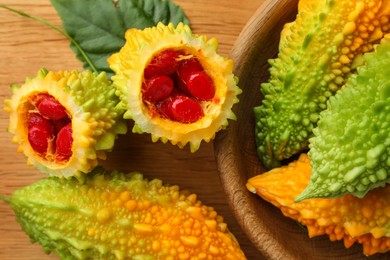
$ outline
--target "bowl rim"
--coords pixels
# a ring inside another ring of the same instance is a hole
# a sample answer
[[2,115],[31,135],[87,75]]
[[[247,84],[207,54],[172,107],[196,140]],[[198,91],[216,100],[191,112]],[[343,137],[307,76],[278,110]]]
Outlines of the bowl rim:
[[[239,125],[242,118],[236,111],[244,101],[239,96],[240,102],[236,104],[233,110],[237,116],[237,121],[231,123],[227,129],[218,133],[214,142],[215,155],[222,185],[226,195],[229,206],[242,229],[256,248],[265,256],[270,259],[280,259],[280,257],[294,259],[294,255],[289,255],[284,248],[278,246],[278,242],[271,232],[267,232],[272,228],[257,220],[259,214],[252,209],[260,201],[245,188],[246,180],[242,179],[238,182],[230,181],[238,176],[239,166],[242,162],[238,161],[234,153],[237,145],[229,136],[239,131]],[[267,43],[267,37],[261,36],[272,35],[279,40],[280,34],[274,34],[275,29],[280,31],[286,22],[291,21],[295,18],[298,4],[298,0],[265,0],[258,8],[246,24],[237,39],[229,55],[234,60],[235,64],[234,74],[239,77],[239,86],[248,84],[248,76],[247,69],[256,58],[252,55],[259,46],[266,46],[264,52],[263,65],[268,67],[268,60],[277,54],[276,50],[270,50],[271,46]],[[266,231],[261,234],[261,242],[252,230],[253,226],[260,226],[261,229]],[[247,41],[253,39],[261,39],[255,44],[248,44]],[[234,209],[237,203],[242,203],[242,210]],[[259,171],[263,173],[266,169],[260,166]],[[260,85],[258,83],[256,91],[260,92]],[[243,51],[243,46],[247,47]]]

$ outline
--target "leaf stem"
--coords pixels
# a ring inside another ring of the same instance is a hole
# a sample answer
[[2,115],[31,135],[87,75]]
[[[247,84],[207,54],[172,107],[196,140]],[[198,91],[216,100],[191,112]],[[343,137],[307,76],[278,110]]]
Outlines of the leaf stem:
[[11,202],[10,198],[9,198],[5,196],[0,194],[0,200],[3,200],[5,203],[10,204]]
[[97,69],[84,51],[75,39],[74,39],[65,31],[58,27],[54,25],[48,21],[35,16],[30,15],[22,11],[0,4],[0,8],[2,8],[10,11],[25,17],[35,20],[44,24],[50,27],[58,32],[64,36],[70,41],[74,44],[94,72],[98,73]]

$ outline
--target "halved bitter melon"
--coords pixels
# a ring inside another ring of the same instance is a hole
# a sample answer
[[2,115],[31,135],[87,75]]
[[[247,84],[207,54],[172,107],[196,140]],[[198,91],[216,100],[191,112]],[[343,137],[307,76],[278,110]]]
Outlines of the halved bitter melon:
[[126,133],[127,127],[122,118],[123,111],[117,108],[120,99],[114,94],[116,90],[107,78],[105,73],[98,74],[87,71],[82,72],[72,71],[49,72],[45,69],[41,69],[35,78],[28,78],[21,87],[15,85],[11,88],[13,92],[12,98],[5,101],[6,105],[5,110],[10,113],[10,121],[8,131],[14,134],[13,141],[19,145],[18,151],[23,152],[28,159],[28,163],[34,166],[46,174],[63,177],[75,176],[81,178],[86,173],[90,172],[98,163],[98,159],[105,159],[104,151],[111,150],[114,144],[117,134]]
[[191,152],[198,150],[202,140],[208,142],[214,138],[216,132],[228,126],[228,119],[236,119],[231,107],[238,102],[237,96],[241,91],[237,85],[237,79],[233,74],[233,61],[221,56],[216,52],[218,45],[215,38],[209,40],[204,36],[194,35],[189,27],[181,23],[176,28],[172,23],[166,26],[160,23],[155,27],[147,28],[143,30],[133,29],[126,31],[126,43],[120,51],[110,57],[108,61],[111,68],[116,74],[113,78],[114,83],[119,89],[122,109],[127,109],[123,117],[134,120],[133,132],[140,133],[150,133],[154,142],[160,140],[165,143],[169,141],[173,144],[182,148],[189,143]]

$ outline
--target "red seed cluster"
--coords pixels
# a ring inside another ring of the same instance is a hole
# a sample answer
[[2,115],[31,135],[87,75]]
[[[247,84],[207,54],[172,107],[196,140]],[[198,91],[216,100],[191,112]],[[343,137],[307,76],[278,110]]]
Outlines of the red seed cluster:
[[201,101],[209,101],[213,99],[215,95],[215,88],[212,79],[207,75],[199,61],[194,57],[172,50],[165,50],[156,55],[144,70],[144,80],[142,88],[142,96],[143,100],[149,107],[152,111],[156,111],[162,117],[175,121],[185,123],[192,123],[197,121],[204,116],[204,112],[200,104]]
[[72,154],[72,149],[71,151],[73,141],[72,134],[72,127],[71,120],[64,106],[63,106],[52,96],[46,93],[42,93],[29,98],[29,102],[34,108],[29,111],[27,120],[28,136],[29,143],[34,151],[47,158],[51,155],[53,155],[56,161],[64,161],[70,158]]

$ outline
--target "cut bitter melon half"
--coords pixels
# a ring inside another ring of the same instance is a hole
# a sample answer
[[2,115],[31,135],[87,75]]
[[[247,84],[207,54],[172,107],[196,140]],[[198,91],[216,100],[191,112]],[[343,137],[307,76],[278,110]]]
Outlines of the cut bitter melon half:
[[126,110],[124,118],[134,120],[133,132],[140,133],[150,133],[154,142],[160,140],[165,143],[169,141],[181,148],[189,144],[192,152],[197,151],[203,139],[206,143],[214,138],[216,132],[227,127],[229,119],[235,120],[235,116],[231,109],[234,104],[238,102],[237,95],[242,92],[237,85],[237,79],[233,74],[233,61],[216,53],[218,44],[215,38],[209,40],[204,36],[194,35],[189,27],[181,23],[175,28],[173,24],[165,25],[159,23],[156,27],[148,28],[143,30],[131,29],[126,32],[126,43],[120,51],[110,57],[108,61],[111,68],[115,73],[113,80],[119,90],[122,108]]
[[28,159],[28,163],[34,166],[43,172],[55,176],[66,177],[75,176],[81,178],[86,173],[90,172],[98,163],[98,159],[105,159],[105,150],[112,150],[117,134],[126,133],[127,129],[126,124],[122,118],[123,110],[118,109],[119,98],[115,94],[116,90],[107,78],[105,73],[98,74],[87,71],[82,72],[72,71],[49,72],[45,69],[41,69],[35,78],[28,78],[21,87],[12,85],[13,96],[7,100],[5,110],[10,113],[10,121],[8,131],[14,134],[13,141],[19,145],[18,151],[23,152]]

